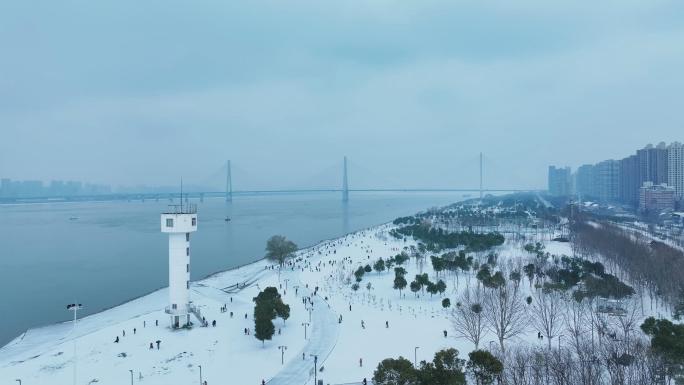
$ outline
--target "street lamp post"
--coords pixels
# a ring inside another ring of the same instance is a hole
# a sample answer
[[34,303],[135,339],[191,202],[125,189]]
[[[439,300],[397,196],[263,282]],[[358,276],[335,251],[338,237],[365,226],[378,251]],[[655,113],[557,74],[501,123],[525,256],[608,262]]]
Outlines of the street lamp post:
[[133,377],[133,370],[131,370],[129,369],[131,381],[131,385],[133,385],[134,378]]
[[309,322],[303,322],[302,325],[304,327],[305,337],[305,341],[307,338],[307,326],[311,325],[310,324]]
[[76,340],[75,331],[77,319],[77,311],[82,308],[82,305],[76,302],[66,306],[67,310],[70,310],[74,312],[73,324],[72,328],[73,346],[73,358],[74,362],[73,369],[73,384],[76,385],[77,379],[77,352],[76,348],[77,344]]
[[417,367],[417,351],[419,348],[417,345],[414,349],[414,367],[418,368]]
[[317,385],[317,362],[318,358],[317,355],[310,354],[310,356],[314,357],[314,385]]
[[200,383],[200,385],[202,385],[203,381],[202,370],[202,365],[198,365],[199,369]]
[[281,365],[285,364],[284,363],[284,351],[287,350],[287,346],[283,345],[277,347],[281,350]]
[[309,306],[308,308],[309,316],[309,322],[311,322],[311,315],[313,310],[313,306]]
[[286,288],[285,291],[289,290],[288,289],[288,286],[289,278],[288,278],[284,279],[284,280],[286,284]]

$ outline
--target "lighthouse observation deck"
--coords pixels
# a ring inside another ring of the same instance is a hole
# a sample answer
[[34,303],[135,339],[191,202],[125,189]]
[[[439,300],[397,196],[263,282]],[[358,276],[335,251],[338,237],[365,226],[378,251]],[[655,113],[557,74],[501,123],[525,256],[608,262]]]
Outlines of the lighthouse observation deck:
[[197,229],[197,206],[193,204],[185,204],[183,205],[171,205],[169,210],[161,214],[161,231],[164,233],[186,233],[195,232]]

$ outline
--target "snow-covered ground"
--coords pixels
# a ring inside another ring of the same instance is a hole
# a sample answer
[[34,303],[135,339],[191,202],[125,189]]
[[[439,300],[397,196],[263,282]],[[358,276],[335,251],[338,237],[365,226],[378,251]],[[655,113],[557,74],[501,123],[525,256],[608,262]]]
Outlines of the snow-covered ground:
[[[392,225],[386,224],[323,243],[299,252],[295,262],[284,270],[279,278],[276,270],[264,261],[209,277],[192,285],[192,298],[208,321],[216,320],[217,327],[196,327],[191,330],[171,331],[163,309],[167,301],[166,290],[160,290],[113,309],[80,320],[73,334],[71,322],[32,330],[0,349],[0,383],[9,383],[15,379],[22,379],[24,384],[71,384],[73,380],[74,345],[76,341],[77,384],[120,384],[129,382],[132,370],[135,384],[198,384],[201,364],[203,378],[209,384],[261,384],[262,379],[271,384],[313,384],[313,354],[318,356],[318,376],[327,384],[338,384],[370,380],[378,362],[385,358],[403,356],[413,361],[431,360],[436,351],[450,346],[458,349],[463,359],[475,348],[470,342],[454,337],[450,319],[450,309],[442,309],[441,302],[446,295],[455,305],[459,293],[468,283],[476,285],[475,276],[440,274],[448,286],[445,295],[414,294],[406,288],[401,295],[393,287],[394,271],[366,273],[357,292],[351,289],[348,279],[358,267],[395,255],[416,242],[399,240],[388,235]],[[278,286],[285,302],[291,306],[291,317],[286,321],[274,320],[277,331],[272,340],[263,344],[251,335],[245,335],[245,328],[254,329],[252,297],[267,286]],[[514,263],[530,256],[522,249],[523,241],[508,240],[494,251],[499,254],[499,265]],[[437,280],[427,257],[422,265],[414,258],[404,264],[409,282],[420,272],[428,273],[432,281]],[[549,237],[540,234],[538,239],[528,239],[523,242],[544,242],[547,251],[559,255],[572,255],[569,244],[548,241]],[[302,296],[310,296],[317,286],[319,290],[310,314],[303,303]],[[536,330],[530,329],[528,333],[511,342],[524,340],[531,344],[542,344],[536,337]],[[237,283],[247,283],[247,287],[239,291],[226,289]],[[488,333],[480,347],[485,347],[496,338]],[[280,346],[287,346],[282,366]],[[308,321],[311,316],[305,341],[303,323]],[[161,339],[160,349],[149,346]],[[229,312],[219,311],[225,303]],[[523,280],[521,287],[530,290]],[[113,343],[118,335],[121,342]]]
[[[271,270],[264,270],[267,264],[260,262],[242,268],[216,275],[191,285],[192,298],[208,321],[217,320],[216,327],[196,327],[191,330],[170,330],[168,318],[163,309],[167,301],[167,290],[163,289],[120,306],[79,320],[74,334],[70,322],[32,330],[0,349],[0,382],[21,378],[24,384],[71,384],[73,380],[74,342],[77,355],[77,384],[121,384],[130,381],[130,370],[134,370],[134,382],[150,384],[190,384],[199,382],[199,364],[208,383],[219,383],[219,379],[232,378],[236,383],[255,384],[274,375],[281,367],[277,345],[288,345],[288,353],[301,350],[306,343],[300,324],[309,317],[292,291],[284,295],[284,300],[292,305],[292,316],[284,323],[280,320],[275,321],[280,333],[264,346],[251,335],[244,335],[244,328],[253,329],[253,299],[261,288],[271,285],[277,286],[277,274]],[[259,281],[233,295],[220,290],[239,282],[250,281],[252,277],[259,277]],[[223,313],[219,310],[226,303],[229,312]],[[159,350],[156,346],[157,339],[161,341]],[[118,335],[120,343],[113,343]]]

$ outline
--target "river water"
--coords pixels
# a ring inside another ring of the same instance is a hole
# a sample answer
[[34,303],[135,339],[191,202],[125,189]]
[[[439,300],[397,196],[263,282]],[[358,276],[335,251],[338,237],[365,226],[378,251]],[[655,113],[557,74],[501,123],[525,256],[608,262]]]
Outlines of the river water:
[[[27,329],[68,319],[71,313],[66,310],[66,304],[76,301],[84,305],[84,315],[100,311],[168,285],[168,237],[160,232],[160,213],[166,210],[170,201],[142,201],[58,203],[15,205],[0,205],[0,296],[4,316],[0,318],[0,347]],[[236,267],[262,258],[266,241],[272,235],[281,234],[303,247],[430,208],[445,205],[462,199],[461,194],[436,192],[427,193],[407,192],[360,192],[351,194],[349,203],[342,203],[339,193],[272,194],[266,195],[236,196],[231,204],[217,198],[198,203],[198,231],[192,236],[191,280],[197,280],[211,273]]]

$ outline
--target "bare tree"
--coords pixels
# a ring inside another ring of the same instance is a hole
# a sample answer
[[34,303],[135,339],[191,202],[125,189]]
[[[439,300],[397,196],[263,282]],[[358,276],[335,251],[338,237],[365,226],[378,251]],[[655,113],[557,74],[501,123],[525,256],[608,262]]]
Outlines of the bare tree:
[[[663,361],[650,350],[648,339],[635,337],[632,342],[632,354],[625,354],[624,341],[611,340],[601,345],[598,351],[599,356],[584,359],[575,355],[569,350],[531,348],[527,346],[514,346],[507,355],[505,362],[503,376],[503,384],[514,385],[625,385],[670,384],[664,373]],[[589,341],[582,341],[584,345]]]
[[547,337],[549,350],[551,347],[552,339],[560,334],[563,324],[562,311],[563,313],[563,301],[560,293],[554,290],[548,290],[538,289],[533,293],[532,314],[532,324]]
[[559,350],[550,351],[550,349],[548,352],[549,357],[548,361],[549,365],[550,380],[549,383],[556,385],[570,385],[575,384],[576,362],[573,356],[569,351]]
[[584,335],[591,332],[587,327],[591,322],[589,311],[591,310],[586,299],[579,302],[574,300],[569,300],[567,303],[563,316],[564,326],[570,342],[569,342],[576,352],[579,352],[582,347],[581,343],[584,339]]
[[526,330],[526,311],[524,303],[520,293],[512,282],[507,282],[506,284],[496,289],[491,289],[486,292],[484,296],[484,315],[490,330],[495,333],[499,342],[502,352],[505,353],[505,341],[514,337],[522,333]]
[[619,316],[615,317],[613,323],[622,332],[622,336],[628,348],[630,345],[630,333],[638,329],[641,320],[640,313],[640,309],[638,304],[635,299],[632,299],[624,301],[623,305],[625,312]]
[[588,300],[585,299],[579,302],[572,300],[567,301],[566,310],[563,314],[566,335],[568,338],[569,344],[573,349],[577,358],[576,367],[576,383],[590,385],[599,383],[596,377],[600,375],[600,370],[594,359],[593,336],[593,325],[591,312],[592,310]]
[[485,324],[483,316],[483,296],[482,289],[476,288],[466,288],[458,301],[456,306],[452,312],[451,320],[453,328],[458,336],[466,339],[475,345],[475,350],[479,349],[479,344],[485,329]]

